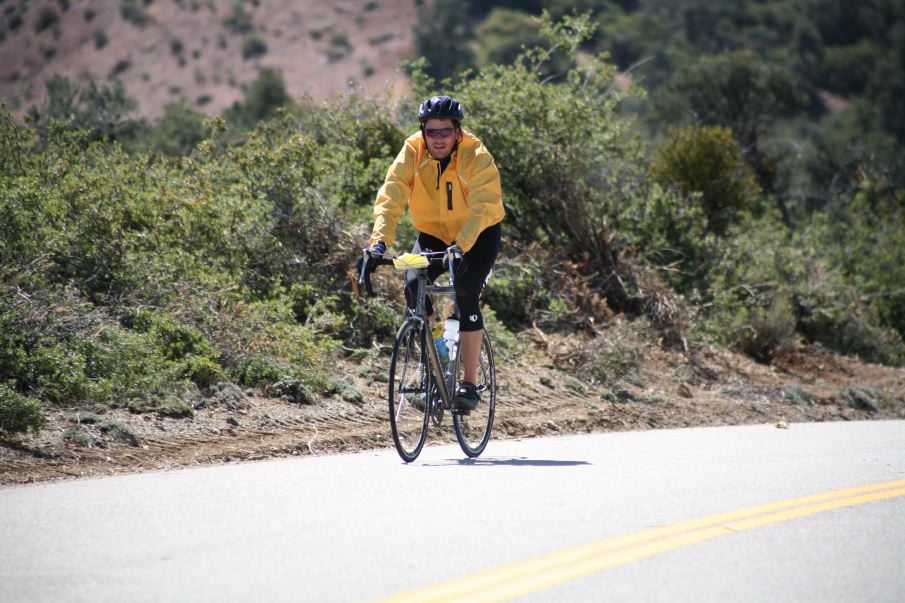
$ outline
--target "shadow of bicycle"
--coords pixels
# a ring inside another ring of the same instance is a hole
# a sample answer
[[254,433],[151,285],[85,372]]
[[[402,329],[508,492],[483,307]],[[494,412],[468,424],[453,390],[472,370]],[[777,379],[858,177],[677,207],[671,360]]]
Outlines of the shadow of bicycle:
[[564,460],[531,459],[526,457],[508,458],[500,458],[489,457],[485,458],[449,459],[445,461],[419,463],[423,466],[448,466],[452,465],[469,466],[514,466],[537,467],[555,467],[559,466],[566,467],[572,466],[591,465],[588,461]]

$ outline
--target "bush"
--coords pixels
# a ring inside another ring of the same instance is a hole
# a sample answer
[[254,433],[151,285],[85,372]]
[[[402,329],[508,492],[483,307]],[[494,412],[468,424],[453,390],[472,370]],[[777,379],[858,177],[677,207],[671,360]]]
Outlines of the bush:
[[[817,342],[843,354],[856,354],[869,361],[897,364],[905,361],[905,346],[900,335],[878,318],[876,302],[861,293],[857,284],[849,279],[827,250],[824,240],[829,226],[821,218],[797,231],[784,227],[777,211],[772,211],[732,228],[717,258],[708,271],[709,291],[705,292],[705,299],[711,299],[704,317],[703,327],[724,343],[739,344],[753,352],[756,357],[767,358],[757,349],[763,338],[749,338],[760,330],[774,334],[766,339],[776,342],[779,335],[788,332],[789,314],[793,317],[796,331],[812,342]],[[833,225],[834,237],[857,239],[851,222],[836,225],[847,232],[842,233]],[[770,308],[788,299],[789,308],[770,320]],[[881,244],[877,249],[886,253],[895,249]]]
[[851,408],[876,412],[879,408],[878,404],[883,400],[883,395],[878,391],[869,387],[857,387],[847,387],[842,390],[840,394],[840,401],[844,404]]
[[67,428],[63,434],[63,440],[73,445],[86,448],[91,447],[94,443],[91,437],[87,433],[80,429],[76,428]]
[[782,349],[792,344],[796,325],[796,318],[792,311],[791,305],[787,299],[781,297],[774,300],[769,309],[755,308],[747,308],[741,311],[736,319],[739,325],[735,330],[735,334],[732,338],[736,347],[749,356],[760,362],[770,363],[777,353]]
[[59,15],[54,7],[45,5],[39,9],[34,25],[35,32],[40,33],[57,24],[59,20]]
[[688,203],[700,204],[706,216],[709,231],[723,236],[730,224],[737,221],[740,214],[748,209],[759,192],[753,173],[743,160],[738,145],[732,138],[732,130],[718,126],[690,126],[677,130],[672,130],[666,143],[658,150],[652,173],[664,185],[676,188]]
[[6,436],[13,436],[30,432],[38,433],[43,423],[43,418],[40,412],[40,403],[35,399],[22,395],[15,390],[13,382],[4,383],[0,382],[0,433]]
[[290,106],[291,100],[286,90],[285,83],[281,72],[271,69],[263,69],[256,80],[249,87],[245,94],[243,103],[236,103],[224,113],[224,118],[229,122],[240,128],[249,129],[262,120],[275,117],[279,109]]
[[96,49],[101,49],[105,47],[108,43],[109,39],[106,33],[103,29],[95,29],[92,34],[92,35]]
[[144,7],[142,0],[121,0],[120,5],[120,11],[122,18],[136,26],[142,27],[147,24],[150,19]]
[[244,38],[241,47],[241,51],[243,59],[248,60],[265,55],[268,50],[267,44],[261,36],[254,34]]
[[98,428],[104,433],[109,435],[114,439],[133,447],[138,447],[141,443],[139,436],[127,425],[118,420],[108,419],[98,424]]
[[147,138],[149,149],[168,155],[179,156],[189,155],[196,146],[208,136],[210,130],[205,124],[205,116],[201,113],[193,110],[181,103],[167,103],[164,108],[164,115],[157,123]]

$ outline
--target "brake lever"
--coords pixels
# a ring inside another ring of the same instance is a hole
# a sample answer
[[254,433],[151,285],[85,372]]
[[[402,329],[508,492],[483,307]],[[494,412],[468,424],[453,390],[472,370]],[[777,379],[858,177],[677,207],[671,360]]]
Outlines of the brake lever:
[[367,248],[362,251],[361,266],[361,270],[358,282],[360,286],[364,286],[367,297],[375,297],[376,295],[372,285],[370,276],[372,272],[368,270],[369,263],[371,259],[367,252]]
[[446,263],[450,277],[449,280],[450,286],[454,286],[455,278],[455,259],[462,259],[462,252],[456,247],[450,247],[446,249],[447,254]]

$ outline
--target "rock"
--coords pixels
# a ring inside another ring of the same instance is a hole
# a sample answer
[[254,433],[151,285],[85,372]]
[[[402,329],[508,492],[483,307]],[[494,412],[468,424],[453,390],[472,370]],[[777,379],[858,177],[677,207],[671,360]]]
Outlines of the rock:
[[678,395],[685,398],[693,398],[693,394],[691,390],[686,383],[680,383],[677,389]]

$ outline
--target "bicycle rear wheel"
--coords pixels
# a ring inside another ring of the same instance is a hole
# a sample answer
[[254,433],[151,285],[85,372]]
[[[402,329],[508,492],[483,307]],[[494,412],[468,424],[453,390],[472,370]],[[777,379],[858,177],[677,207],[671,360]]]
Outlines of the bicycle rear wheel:
[[[455,433],[460,446],[465,454],[470,457],[477,457],[483,452],[490,438],[495,414],[496,394],[495,368],[492,348],[488,333],[484,331],[479,359],[476,387],[481,398],[478,406],[467,414],[453,413],[453,418]],[[461,382],[464,372],[461,361],[461,353],[456,356],[456,383]]]
[[397,452],[405,462],[413,462],[420,453],[426,438],[430,413],[429,394],[431,383],[431,376],[427,369],[426,342],[433,343],[431,338],[426,338],[423,326],[419,322],[408,321],[400,328],[395,341],[391,358],[389,378],[389,413],[393,439]]

